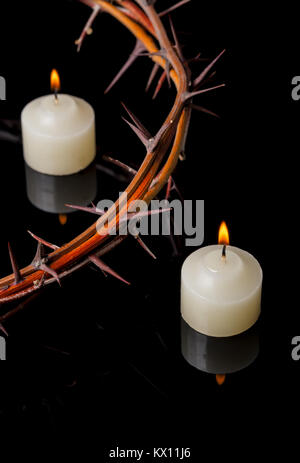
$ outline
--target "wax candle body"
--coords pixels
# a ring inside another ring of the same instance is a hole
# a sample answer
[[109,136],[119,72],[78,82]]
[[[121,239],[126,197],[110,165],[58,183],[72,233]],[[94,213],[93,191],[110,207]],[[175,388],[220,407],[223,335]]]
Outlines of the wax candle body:
[[211,336],[220,337],[232,336],[241,333],[251,327],[257,320],[260,314],[262,279],[262,270],[256,259],[247,252],[232,246],[227,246],[226,259],[222,259],[222,245],[203,247],[190,255],[183,264],[181,284],[181,310],[182,316],[187,323],[198,332]]
[[51,175],[66,175],[78,172],[86,167],[93,161],[96,152],[95,137],[95,118],[93,109],[88,103],[81,99],[70,95],[60,94],[56,100],[53,94],[38,98],[28,103],[22,112],[21,117],[23,142],[24,158],[27,164],[33,169],[39,172]]

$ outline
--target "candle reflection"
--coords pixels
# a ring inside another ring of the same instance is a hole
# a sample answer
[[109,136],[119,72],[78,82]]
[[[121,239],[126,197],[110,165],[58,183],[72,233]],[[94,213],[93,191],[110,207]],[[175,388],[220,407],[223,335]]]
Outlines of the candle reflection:
[[181,320],[181,347],[182,355],[189,364],[201,371],[217,375],[223,375],[239,371],[247,367],[253,363],[259,354],[259,340],[257,326],[252,327],[251,329],[239,335],[225,338],[216,338],[207,336],[200,333],[191,328],[182,318]]
[[67,203],[83,206],[87,206],[95,199],[97,192],[97,184],[96,169],[93,164],[77,174],[64,176],[54,176],[40,173],[32,169],[25,163],[26,185],[27,196],[30,202],[36,207],[46,212],[61,214],[71,213],[73,210],[66,206]]

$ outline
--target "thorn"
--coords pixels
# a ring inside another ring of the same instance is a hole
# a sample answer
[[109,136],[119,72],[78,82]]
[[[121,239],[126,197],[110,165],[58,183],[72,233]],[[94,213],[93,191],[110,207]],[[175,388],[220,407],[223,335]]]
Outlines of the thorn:
[[183,5],[188,3],[192,0],[183,0],[181,1],[167,9],[163,11],[158,14],[161,18],[162,17],[178,8]]
[[144,126],[140,121],[128,108],[122,101],[121,103],[123,107],[126,111],[132,120],[138,128],[144,135],[147,139],[149,139],[151,138],[151,134],[150,133]]
[[147,149],[149,145],[149,139],[145,136],[143,132],[129,121],[123,117],[122,118],[130,127],[138,137],[144,145]]
[[173,251],[173,256],[178,256],[179,254],[178,248],[173,233],[172,233],[166,238],[168,238],[171,244]]
[[18,284],[22,279],[19,268],[12,250],[10,243],[8,243],[8,247],[9,255],[15,279],[15,284]]
[[182,60],[180,61],[184,61],[184,59],[181,47],[179,43],[178,39],[174,26],[171,16],[169,16],[169,20],[172,33],[175,45],[175,48],[179,57]]
[[182,202],[184,202],[183,195],[181,193],[174,180],[172,176],[171,179],[172,177],[172,182],[171,191],[174,190],[178,193],[177,194]]
[[[216,74],[216,71],[214,71],[206,77],[198,86],[197,88],[198,90],[200,86],[202,87],[211,81]],[[193,84],[194,83],[190,84],[193,85]]]
[[64,205],[73,209],[80,210],[86,212],[92,213],[93,214],[100,215],[100,216],[104,214],[104,211],[99,209],[95,207],[86,207],[74,205],[68,204],[66,204]]
[[104,272],[107,273],[111,274],[111,275],[120,280],[128,285],[131,283],[121,277],[119,274],[114,271],[99,258],[95,255],[91,255],[89,258],[89,260],[93,263],[100,269]]
[[113,164],[121,168],[131,175],[136,175],[137,171],[137,170],[120,161],[109,156],[104,155],[103,158],[104,160]]
[[42,246],[44,246],[40,243],[42,242],[38,242],[36,253],[32,262],[32,264],[35,268],[36,267],[40,264],[42,257]]
[[153,67],[146,85],[145,91],[148,92],[149,89],[158,71],[160,66],[156,63],[154,63]]
[[220,116],[212,111],[209,110],[201,106],[197,105],[191,104],[191,108],[201,112],[203,112],[217,118],[220,118]]
[[64,351],[56,347],[43,344],[40,345],[40,346],[45,349],[58,353],[64,355],[72,355],[69,353],[70,352]]
[[9,336],[8,333],[5,328],[2,324],[1,322],[0,325],[0,331],[1,331],[8,337]]
[[115,173],[115,171],[101,164],[96,164],[96,169],[113,178],[119,182],[123,182],[128,183],[128,177],[124,176],[125,175]]
[[143,2],[145,6],[153,6],[156,2],[158,0],[141,0],[142,4]]
[[165,66],[164,71],[166,74],[166,75],[168,82],[169,87],[171,87],[170,68],[171,68],[166,51],[163,49],[160,50],[156,52],[148,53],[148,52],[143,55],[144,56],[150,56],[148,57],[154,56],[158,56],[162,57],[165,61]]
[[[29,296],[24,300],[12,309],[4,314],[0,316],[0,320],[3,321],[4,321],[11,317],[17,313],[22,310],[33,300],[38,297],[39,293],[34,292],[34,293]],[[43,276],[41,280],[40,279],[41,284],[42,284],[44,276]]]
[[53,244],[39,237],[31,232],[32,231],[27,230],[28,233],[36,240],[42,244],[54,250],[59,249],[59,246]]
[[166,75],[169,88],[171,87],[170,69],[170,63],[166,57],[165,59],[166,63],[165,72]]
[[225,84],[224,83],[219,85],[205,89],[200,90],[193,92],[187,92],[185,96],[184,95],[184,100],[186,101],[193,97],[198,95],[204,93],[220,88],[225,86]]
[[194,81],[193,84],[193,88],[197,88],[199,85],[203,80],[211,69],[220,58],[225,52],[226,50],[224,49],[210,64],[206,67]]
[[167,183],[167,186],[165,198],[167,200],[169,199],[172,185],[172,177],[170,176]]
[[158,94],[161,89],[164,82],[167,76],[165,71],[164,70],[157,84],[156,88],[152,97],[153,101],[156,98]]
[[[171,211],[172,209],[170,206],[169,208],[153,209],[147,211],[137,212],[128,212],[128,217],[130,218],[135,217],[133,218],[140,217],[144,217],[162,213]],[[121,221],[123,220],[122,218]],[[126,220],[128,220],[127,218]]]
[[134,48],[129,57],[125,63],[117,74],[109,85],[104,92],[104,94],[107,94],[123,75],[130,67],[135,61],[138,58],[141,51],[145,50],[145,48],[143,44],[138,40],[137,40]]
[[[187,64],[188,64],[202,60],[201,58],[202,54],[200,51],[199,53],[192,58],[191,58],[187,60]],[[207,61],[207,59],[204,60]]]
[[91,27],[96,17],[101,10],[101,6],[96,4],[92,5],[94,6],[89,5],[93,10],[81,33],[80,37],[74,42],[77,46],[77,52],[79,52],[81,48],[84,39],[86,35],[90,35],[92,31]]
[[50,274],[51,276],[55,278],[59,285],[60,287],[61,285],[61,283],[58,275],[56,271],[44,263],[42,262],[40,263],[39,263],[37,267],[41,270],[42,270],[46,273]]
[[148,247],[144,242],[138,234],[136,237],[135,235],[135,238],[137,241],[141,246],[152,258],[156,260],[158,258],[155,255]]

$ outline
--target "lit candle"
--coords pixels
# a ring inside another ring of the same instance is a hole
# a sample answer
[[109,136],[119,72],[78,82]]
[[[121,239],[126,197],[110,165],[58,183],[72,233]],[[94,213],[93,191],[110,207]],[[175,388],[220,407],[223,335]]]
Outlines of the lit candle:
[[51,175],[66,175],[78,172],[86,167],[94,160],[96,152],[95,135],[95,117],[93,108],[85,101],[76,97],[64,94],[57,94],[60,88],[60,81],[57,73],[54,69],[51,74],[51,87],[55,94],[40,97],[27,104],[23,110],[21,116],[24,158],[31,168],[39,172]]
[[243,332],[250,328],[259,318],[261,308],[262,270],[256,259],[247,252],[235,247],[229,246],[229,234],[225,223],[222,223],[219,234],[219,245],[204,247],[191,254],[185,261],[182,268],[181,287],[181,311],[183,319],[195,330],[208,336],[221,337],[233,336]]

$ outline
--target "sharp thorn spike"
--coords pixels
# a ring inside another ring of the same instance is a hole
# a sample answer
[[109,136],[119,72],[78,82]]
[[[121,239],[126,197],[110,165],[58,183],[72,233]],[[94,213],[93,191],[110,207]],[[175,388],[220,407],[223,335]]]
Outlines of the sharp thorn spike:
[[162,87],[163,84],[167,77],[167,75],[165,71],[164,70],[158,82],[153,95],[152,97],[153,101],[157,96]]
[[56,279],[56,280],[61,287],[61,283],[58,275],[56,271],[44,263],[40,263],[38,267],[39,269],[44,271],[44,272],[49,274]]
[[203,112],[217,118],[220,118],[220,116],[212,111],[209,110],[201,106],[193,104],[191,104],[191,108],[201,112]]
[[167,187],[165,197],[166,200],[168,200],[170,196],[172,184],[172,177],[170,176],[167,183]]
[[146,85],[145,91],[148,92],[149,89],[159,69],[159,66],[156,62],[153,66],[153,67]]
[[169,88],[171,87],[171,83],[170,70],[170,65],[169,61],[166,60],[166,66],[165,70],[168,84]]
[[181,47],[179,43],[178,39],[174,26],[171,16],[169,16],[169,20],[172,33],[175,45],[175,48],[181,61],[184,61],[184,59]]
[[166,51],[163,49],[162,49],[157,52],[149,53],[146,54],[146,56],[158,56],[162,57],[165,61],[165,66],[164,71],[168,80],[168,84],[170,88],[171,84],[170,71],[170,64]]
[[33,267],[34,266],[38,266],[41,261],[42,257],[42,246],[43,246],[40,241],[38,241],[36,253],[32,262]]
[[181,193],[174,180],[172,176],[172,185],[171,190],[174,189],[182,202],[184,202],[184,199],[182,194]]
[[213,72],[206,77],[197,87],[198,88],[194,88],[194,90],[198,90],[200,87],[200,86],[202,87],[211,81],[216,74],[216,71]]
[[100,164],[96,164],[96,169],[113,178],[119,182],[123,182],[127,183],[128,181],[128,177],[121,174],[117,174],[114,169],[109,168],[99,163]]
[[135,238],[140,245],[153,259],[157,259],[157,257],[155,255],[148,247],[144,242],[138,234],[136,237],[135,235]]
[[190,2],[192,0],[181,0],[181,1],[167,9],[159,13],[159,16],[162,17],[168,14],[178,8]]
[[108,86],[104,92],[106,95],[123,75],[131,66],[136,60],[138,57],[141,51],[145,49],[144,45],[138,40],[137,41],[133,50],[129,57],[125,63],[117,74]]
[[94,255],[93,255],[89,257],[89,260],[93,263],[104,272],[109,274],[120,280],[128,285],[130,285],[130,282],[129,282],[123,278],[117,273],[113,270],[107,265],[98,257]]
[[220,88],[225,86],[225,84],[221,84],[216,86],[204,89],[193,92],[187,92],[184,97],[184,101],[186,101],[193,97],[198,95],[204,93]]
[[129,121],[123,117],[122,118],[129,126],[134,132],[138,137],[144,145],[147,148],[149,144],[149,139],[146,137],[145,136],[143,132]]
[[181,151],[179,155],[179,160],[181,161],[185,161],[186,159],[186,155],[185,151]]
[[113,164],[121,168],[131,175],[136,175],[137,171],[137,170],[120,161],[109,156],[104,155],[103,158],[104,160]]
[[8,243],[8,248],[10,260],[15,279],[15,284],[18,284],[22,279],[18,265],[15,257],[11,247],[10,243]]
[[200,51],[197,55],[191,58],[186,60],[187,64],[188,64],[202,60],[201,59],[202,54]]
[[221,57],[225,52],[226,50],[224,49],[213,61],[212,60],[194,81],[193,84],[194,89],[195,87],[196,89],[203,80],[211,69],[215,64]]
[[[129,218],[135,217],[136,218],[140,218],[152,215],[159,214],[166,212],[168,212],[172,210],[172,208],[164,208],[160,209],[152,209],[147,211],[137,212],[129,212],[128,215]],[[127,219],[121,219],[121,221],[125,220],[129,220]]]
[[77,52],[81,51],[80,50],[85,37],[91,33],[91,27],[96,17],[101,10],[101,6],[96,4],[92,5],[94,6],[89,5],[91,6],[93,10],[84,27],[79,38],[74,42],[77,46]]
[[0,333],[1,331],[8,337],[9,336],[8,333],[2,323],[0,323]]
[[143,134],[147,139],[149,139],[151,138],[151,134],[150,133],[144,126],[140,121],[129,109],[122,101],[121,103],[123,107],[126,111],[134,123],[137,127]]
[[48,247],[54,250],[59,249],[59,246],[53,244],[41,238],[34,234],[29,230],[26,231],[37,241],[41,243],[47,247]]
[[66,204],[64,205],[73,209],[82,211],[87,212],[98,215],[100,215],[100,216],[104,214],[104,211],[99,209],[95,207],[86,207],[74,205],[68,204]]

